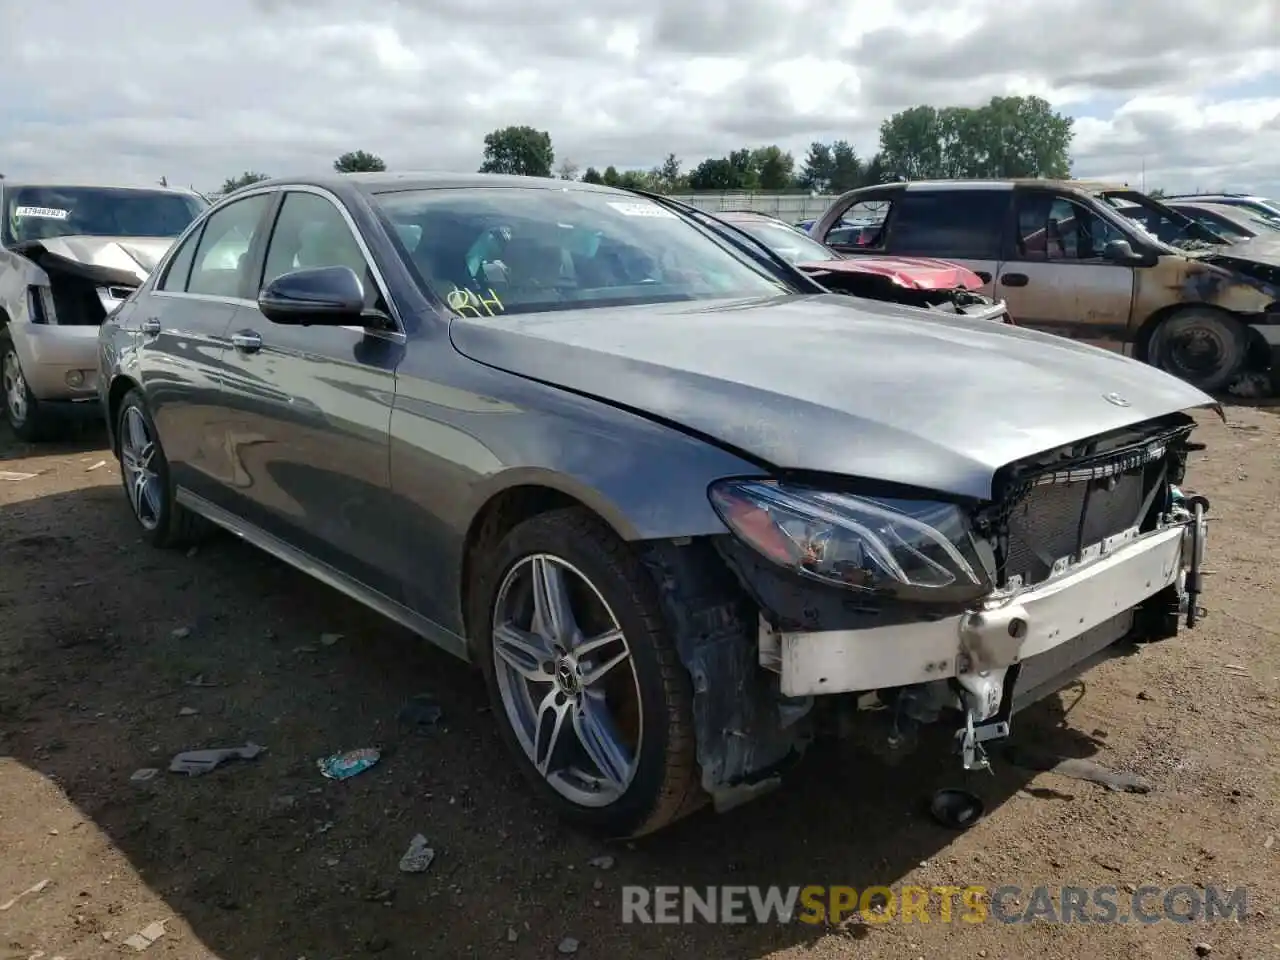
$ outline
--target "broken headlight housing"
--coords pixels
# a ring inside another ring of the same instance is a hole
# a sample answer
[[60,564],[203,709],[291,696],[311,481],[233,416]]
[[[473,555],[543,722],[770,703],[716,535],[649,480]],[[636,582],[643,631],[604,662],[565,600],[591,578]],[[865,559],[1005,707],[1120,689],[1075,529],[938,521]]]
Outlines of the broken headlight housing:
[[971,539],[967,517],[958,505],[943,502],[871,497],[756,480],[728,480],[713,484],[708,493],[713,507],[739,540],[775,563],[799,575],[834,586],[907,600],[966,603],[987,595],[993,588]]

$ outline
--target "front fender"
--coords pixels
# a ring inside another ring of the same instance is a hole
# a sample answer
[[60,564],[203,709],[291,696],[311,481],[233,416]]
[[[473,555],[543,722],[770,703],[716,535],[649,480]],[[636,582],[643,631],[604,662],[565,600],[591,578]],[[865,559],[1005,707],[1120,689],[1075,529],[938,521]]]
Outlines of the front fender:
[[467,390],[399,373],[391,423],[391,484],[407,515],[400,563],[421,566],[427,557],[451,558],[411,584],[406,600],[422,614],[461,634],[461,575],[468,534],[486,506],[496,497],[516,487],[540,486],[566,495],[596,511],[624,540],[639,541],[721,534],[727,531],[706,496],[709,483],[724,476],[761,476],[764,471],[709,442],[604,403],[486,367],[468,364],[462,371]]

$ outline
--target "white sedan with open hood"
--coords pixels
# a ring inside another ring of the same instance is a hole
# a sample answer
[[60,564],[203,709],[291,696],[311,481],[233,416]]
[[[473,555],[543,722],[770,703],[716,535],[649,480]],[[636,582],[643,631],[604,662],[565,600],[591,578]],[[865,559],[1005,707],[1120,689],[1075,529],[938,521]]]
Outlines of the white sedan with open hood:
[[107,316],[140,286],[172,242],[208,204],[193,192],[164,188],[129,188],[20,183],[0,179],[0,365],[7,421],[21,439],[32,441],[49,438],[68,414],[97,410],[97,330]]

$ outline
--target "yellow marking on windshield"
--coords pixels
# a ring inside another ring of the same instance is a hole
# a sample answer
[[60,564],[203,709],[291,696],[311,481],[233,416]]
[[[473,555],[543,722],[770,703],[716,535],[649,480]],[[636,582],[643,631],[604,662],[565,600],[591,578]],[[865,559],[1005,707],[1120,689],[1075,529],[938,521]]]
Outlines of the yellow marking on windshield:
[[505,307],[495,291],[490,288],[486,290],[487,298],[477,294],[473,291],[455,287],[447,296],[447,302],[451,309],[464,316],[476,317],[493,316],[505,311]]

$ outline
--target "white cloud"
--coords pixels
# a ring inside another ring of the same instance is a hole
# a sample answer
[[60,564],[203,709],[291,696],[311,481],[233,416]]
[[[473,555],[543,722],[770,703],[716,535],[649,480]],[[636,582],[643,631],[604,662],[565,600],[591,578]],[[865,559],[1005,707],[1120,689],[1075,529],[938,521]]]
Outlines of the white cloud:
[[687,165],[744,145],[779,143],[801,157],[811,140],[851,139],[863,153],[875,151],[879,123],[893,111],[916,103],[975,104],[995,94],[1036,93],[1077,117],[1076,173],[1112,177],[1172,189],[1249,189],[1280,196],[1280,15],[1276,0],[1239,0],[1228,7],[1182,0],[1115,5],[1106,0],[897,0],[879,4],[800,0],[658,0],[642,6],[626,0],[345,0],[225,0],[214,7],[147,0],[62,0],[48,4],[6,5],[0,60],[0,171],[12,176],[189,183],[208,190],[247,168],[278,174],[323,171],[339,153],[360,148],[380,154],[394,169],[475,169],[486,131],[523,122],[551,131],[558,158],[585,165],[652,166],[674,151]]

